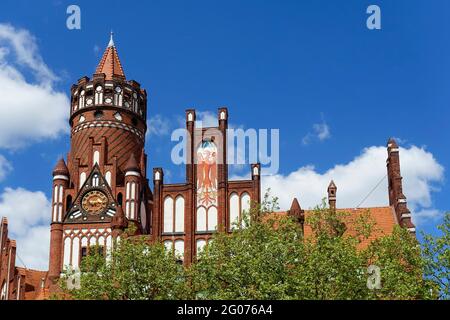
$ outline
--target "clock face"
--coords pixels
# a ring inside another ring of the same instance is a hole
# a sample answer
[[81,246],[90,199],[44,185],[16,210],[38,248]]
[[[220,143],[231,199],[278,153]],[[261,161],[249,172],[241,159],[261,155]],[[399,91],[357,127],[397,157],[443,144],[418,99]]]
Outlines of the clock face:
[[108,198],[103,192],[96,190],[87,193],[82,199],[82,209],[89,214],[98,214],[105,210],[108,204]]

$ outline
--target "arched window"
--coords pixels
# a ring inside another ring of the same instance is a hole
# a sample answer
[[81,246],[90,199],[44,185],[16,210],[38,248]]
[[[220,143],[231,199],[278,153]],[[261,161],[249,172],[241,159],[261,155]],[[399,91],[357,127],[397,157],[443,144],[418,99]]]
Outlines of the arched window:
[[197,255],[203,251],[205,246],[206,246],[207,243],[206,240],[202,239],[198,239],[196,242],[196,251]]
[[184,232],[184,226],[185,202],[183,197],[179,195],[176,199],[175,206],[175,232]]
[[169,240],[165,240],[167,241],[164,241],[164,245],[167,251],[169,251],[169,252],[173,250],[173,242]]
[[231,231],[234,227],[236,223],[238,223],[240,217],[239,198],[238,194],[236,193],[232,193],[230,197],[229,204],[229,211],[230,217],[229,222],[230,224],[229,228]]
[[86,173],[84,172],[83,171],[80,175],[79,188],[81,189],[84,184],[86,181]]
[[163,214],[164,220],[164,232],[170,233],[174,231],[174,203],[173,199],[169,196],[165,198],[164,203],[164,216]]
[[122,193],[118,193],[117,200],[119,205],[122,206],[123,202],[123,197]]
[[197,231],[207,231],[206,211],[207,210],[203,207],[201,207],[197,209]]
[[66,198],[66,212],[68,212],[72,205],[72,196],[70,195],[69,194]]
[[85,105],[85,92],[83,89],[80,94],[79,101],[78,100],[79,105],[79,109],[83,108]]
[[114,105],[121,107],[122,105],[123,98],[122,97],[122,89],[121,87],[117,87],[115,88],[114,99]]
[[175,202],[171,196],[167,196],[164,201],[163,215],[164,219],[163,224],[164,225],[163,232],[167,233],[171,233],[178,232],[176,233],[184,232],[184,228],[185,202],[184,197],[180,195],[176,197]]
[[211,207],[208,209],[207,224],[207,230],[210,231],[215,231],[217,228],[218,213],[216,207]]
[[177,260],[178,261],[183,261],[184,259],[184,241],[182,240],[176,240],[174,246],[174,253]]
[[94,187],[98,187],[99,185],[99,178],[98,174],[94,174],[92,181],[93,188]]
[[94,166],[95,164],[99,164],[100,158],[100,152],[98,151],[94,151],[93,158],[93,162]]
[[79,262],[80,244],[80,240],[78,237],[74,237],[76,238],[73,238],[72,249],[72,268],[74,269],[78,269],[79,267]]
[[[251,200],[250,195],[247,193],[243,193],[241,196],[241,210],[240,215],[241,213],[241,220],[242,218],[244,213],[248,215],[250,210],[251,202],[250,204]],[[246,221],[242,220],[242,226],[245,227],[245,222]]]
[[103,104],[103,90],[102,86],[97,86],[95,92],[95,103],[96,105],[101,104]]
[[71,239],[70,237],[66,237],[64,241],[64,252],[63,269],[67,269],[71,264]]
[[111,172],[109,171],[107,171],[105,175],[105,179],[109,186],[111,186]]

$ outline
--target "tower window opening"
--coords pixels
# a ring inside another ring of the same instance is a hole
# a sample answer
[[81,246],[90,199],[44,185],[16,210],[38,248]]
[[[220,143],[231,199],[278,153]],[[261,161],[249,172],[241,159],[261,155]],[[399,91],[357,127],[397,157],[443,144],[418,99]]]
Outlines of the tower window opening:
[[66,199],[66,211],[67,211],[71,208],[72,204],[72,196],[70,195],[68,195]]
[[118,193],[117,200],[119,204],[120,205],[122,206],[123,201],[123,197],[122,193]]
[[94,115],[95,119],[100,119],[102,118],[104,114],[103,115],[103,111],[99,110],[98,110],[94,112]]

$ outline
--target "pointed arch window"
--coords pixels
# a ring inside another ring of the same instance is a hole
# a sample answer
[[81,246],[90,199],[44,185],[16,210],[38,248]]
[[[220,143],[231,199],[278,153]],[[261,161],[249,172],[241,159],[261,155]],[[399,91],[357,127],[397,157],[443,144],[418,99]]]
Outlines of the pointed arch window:
[[167,196],[164,201],[164,213],[163,215],[164,219],[163,224],[164,222],[164,233],[180,233],[184,232],[185,210],[185,201],[183,196],[180,195],[175,198],[175,202],[171,196]]
[[93,162],[94,166],[95,164],[99,164],[100,158],[100,152],[98,151],[94,151],[93,158]]
[[109,186],[111,186],[111,178],[112,178],[110,170],[109,172],[108,170],[105,174],[105,179]]
[[229,198],[229,231],[233,230],[236,226],[236,223],[240,222],[242,227],[245,227],[245,222],[243,218],[244,213],[249,213],[250,208],[251,198],[249,194],[245,192],[240,196],[234,191]]
[[86,181],[86,173],[84,172],[83,171],[80,175],[79,188],[81,189],[84,184]]

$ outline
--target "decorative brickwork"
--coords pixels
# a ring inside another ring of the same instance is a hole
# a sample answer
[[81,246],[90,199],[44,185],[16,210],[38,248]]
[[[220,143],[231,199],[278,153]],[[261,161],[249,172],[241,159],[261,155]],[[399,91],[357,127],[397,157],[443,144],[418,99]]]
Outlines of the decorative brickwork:
[[[251,164],[251,179],[242,181],[229,181],[227,159],[227,134],[229,114],[227,108],[218,108],[217,125],[211,128],[196,127],[196,110],[186,109],[187,154],[186,181],[176,184],[165,184],[163,168],[156,168],[152,170],[153,193],[150,188],[147,173],[147,156],[144,150],[147,112],[147,93],[136,81],[127,80],[112,38],[92,78],[83,77],[71,89],[70,123],[71,127],[71,149],[67,156],[67,165],[63,158],[57,162],[53,172],[53,188],[51,217],[49,271],[43,272],[16,267],[16,244],[8,238],[8,221],[3,217],[0,230],[1,249],[0,256],[0,297],[6,299],[47,299],[55,287],[55,283],[65,268],[78,269],[83,257],[93,245],[102,246],[105,256],[112,250],[116,239],[131,223],[137,227],[137,234],[147,235],[150,241],[161,241],[175,252],[180,260],[187,264],[194,262],[198,251],[206,244],[217,230],[230,231],[241,221],[243,212],[261,201],[261,164]],[[380,231],[375,238],[391,232],[396,223],[415,232],[402,188],[402,178],[400,173],[399,148],[392,138],[388,144],[388,159],[387,164],[390,207],[370,208]],[[290,211],[274,214],[294,216],[302,226],[307,237],[312,230],[304,221],[311,212],[302,210],[298,200],[294,199]],[[329,207],[335,210],[344,210],[354,215],[362,214],[365,209],[336,209],[337,188],[332,180],[328,188]]]

